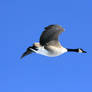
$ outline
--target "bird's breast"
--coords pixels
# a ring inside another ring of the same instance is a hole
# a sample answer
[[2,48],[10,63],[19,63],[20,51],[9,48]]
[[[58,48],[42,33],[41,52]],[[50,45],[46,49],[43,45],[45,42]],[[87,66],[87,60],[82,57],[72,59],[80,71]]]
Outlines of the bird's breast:
[[37,51],[35,51],[36,53],[47,56],[52,57],[58,56],[66,52],[68,51],[66,49],[62,47],[63,48],[59,48],[52,46],[51,46],[47,49],[44,48],[44,46],[40,47],[39,47]]

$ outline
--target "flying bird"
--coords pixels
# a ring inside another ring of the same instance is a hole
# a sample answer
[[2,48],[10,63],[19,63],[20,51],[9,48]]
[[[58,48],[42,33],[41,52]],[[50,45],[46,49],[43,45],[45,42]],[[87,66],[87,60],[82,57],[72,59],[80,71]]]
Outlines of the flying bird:
[[38,43],[34,43],[33,46],[28,47],[26,51],[26,53],[25,51],[21,57],[22,58],[25,56],[30,55],[28,54],[36,53],[47,56],[52,57],[58,56],[66,52],[75,52],[82,53],[86,53],[86,51],[84,51],[84,50],[80,48],[74,49],[64,48],[61,44],[58,39],[60,34],[62,34],[64,31],[64,27],[63,29],[60,25],[54,24],[55,25],[50,25],[44,28],[44,30],[41,35],[40,38],[39,42]]

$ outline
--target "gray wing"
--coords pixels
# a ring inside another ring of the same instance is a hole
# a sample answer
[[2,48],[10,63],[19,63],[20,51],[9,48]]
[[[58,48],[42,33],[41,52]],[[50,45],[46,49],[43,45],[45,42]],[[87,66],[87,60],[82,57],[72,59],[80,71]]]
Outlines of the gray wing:
[[40,43],[42,46],[51,41],[55,41],[53,40],[58,41],[58,37],[63,31],[64,33],[64,30],[61,26],[57,25],[50,25],[46,27],[45,28],[45,29],[42,34],[40,38]]

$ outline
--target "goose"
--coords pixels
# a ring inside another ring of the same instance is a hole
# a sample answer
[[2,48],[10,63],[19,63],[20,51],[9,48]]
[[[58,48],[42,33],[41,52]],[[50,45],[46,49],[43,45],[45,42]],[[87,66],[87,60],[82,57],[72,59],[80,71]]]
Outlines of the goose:
[[41,35],[40,38],[39,42],[33,44],[32,46],[28,47],[26,51],[22,54],[21,58],[23,58],[23,57],[33,53],[37,53],[42,55],[50,57],[54,57],[58,56],[67,52],[75,52],[82,53],[86,53],[86,51],[84,51],[84,50],[80,48],[74,49],[64,48],[61,44],[58,39],[60,34],[63,32],[64,32],[64,28],[59,25],[55,24],[54,25],[50,25],[44,28],[44,30]]

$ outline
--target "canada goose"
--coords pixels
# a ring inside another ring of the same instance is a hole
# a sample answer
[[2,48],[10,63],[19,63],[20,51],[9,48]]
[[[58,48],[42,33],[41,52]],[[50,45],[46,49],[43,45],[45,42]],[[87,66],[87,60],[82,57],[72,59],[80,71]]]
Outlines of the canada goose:
[[86,53],[86,51],[84,51],[84,50],[80,48],[74,49],[64,48],[60,43],[58,40],[59,35],[63,32],[64,32],[64,28],[63,28],[60,26],[56,24],[54,25],[50,25],[44,28],[46,29],[42,32],[39,43],[34,43],[33,46],[28,47],[26,51],[21,57],[22,58],[27,55],[33,53],[33,52],[36,53],[47,56],[52,57],[58,56],[66,52],[75,52],[82,53]]

